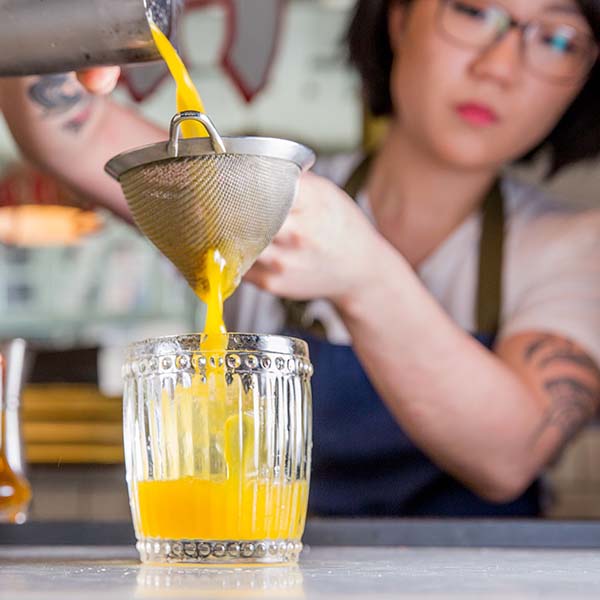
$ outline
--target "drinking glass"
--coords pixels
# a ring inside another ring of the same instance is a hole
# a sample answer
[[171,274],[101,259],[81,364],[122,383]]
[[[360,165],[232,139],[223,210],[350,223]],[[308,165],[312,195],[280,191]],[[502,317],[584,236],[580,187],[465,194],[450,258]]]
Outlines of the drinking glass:
[[239,562],[268,563],[295,562],[301,550],[308,496],[312,435],[310,378],[313,374],[306,343],[290,337],[232,333],[210,337],[202,334],[152,339],[130,345],[124,367],[124,435],[127,481],[138,549],[142,562],[220,563]]

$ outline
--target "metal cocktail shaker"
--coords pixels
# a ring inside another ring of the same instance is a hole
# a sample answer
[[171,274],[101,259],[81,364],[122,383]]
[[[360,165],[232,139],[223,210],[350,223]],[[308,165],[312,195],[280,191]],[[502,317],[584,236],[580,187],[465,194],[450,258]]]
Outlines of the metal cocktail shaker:
[[156,60],[160,58],[152,38],[147,19],[147,13],[151,14],[154,21],[168,37],[173,37],[182,0],[0,0],[0,76],[19,76],[50,73],[58,73],[101,65],[113,65]]

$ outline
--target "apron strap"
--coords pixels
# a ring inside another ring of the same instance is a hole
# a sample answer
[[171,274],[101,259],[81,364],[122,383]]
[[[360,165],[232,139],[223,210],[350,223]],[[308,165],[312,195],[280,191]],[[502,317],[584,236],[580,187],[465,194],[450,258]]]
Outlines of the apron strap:
[[[476,301],[476,319],[477,333],[493,338],[497,335],[500,323],[502,292],[502,274],[505,226],[504,197],[499,180],[494,185],[486,197],[482,206],[482,227],[479,248],[479,260],[478,283]],[[319,321],[308,323],[305,314],[308,302],[282,300],[286,316],[285,330],[304,331],[323,337],[325,333],[323,325]],[[355,168],[342,188],[355,201],[365,184],[375,155],[371,153],[365,156]]]
[[486,197],[482,209],[482,225],[479,252],[478,286],[476,301],[476,317],[477,333],[495,338],[499,330],[501,315],[504,243],[505,229],[505,216],[504,197],[499,180],[496,182]]
[[342,188],[346,194],[356,201],[358,195],[366,183],[367,182],[370,170],[376,154],[369,153],[358,163]]

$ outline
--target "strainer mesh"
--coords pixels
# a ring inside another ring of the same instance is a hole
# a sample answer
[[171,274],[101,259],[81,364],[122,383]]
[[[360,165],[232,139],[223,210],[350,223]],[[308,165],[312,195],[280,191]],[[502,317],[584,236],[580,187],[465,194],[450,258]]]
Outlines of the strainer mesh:
[[[120,182],[136,223],[140,229],[173,263],[182,273],[192,288],[201,293],[207,291],[207,282],[202,279],[203,259],[209,250],[218,249],[230,265],[239,265],[235,285],[271,241],[283,223],[293,201],[301,168],[291,161],[252,155],[217,154],[189,158],[176,158],[148,164],[134,168],[121,175]],[[224,290],[228,296],[234,290]]]

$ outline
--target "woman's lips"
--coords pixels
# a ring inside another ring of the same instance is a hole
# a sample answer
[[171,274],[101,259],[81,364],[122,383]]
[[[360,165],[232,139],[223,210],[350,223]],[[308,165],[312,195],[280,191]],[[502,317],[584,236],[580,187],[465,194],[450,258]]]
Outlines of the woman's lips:
[[479,126],[488,126],[496,123],[499,121],[499,117],[493,109],[484,105],[475,103],[464,103],[456,106],[456,111],[462,119],[472,125]]

